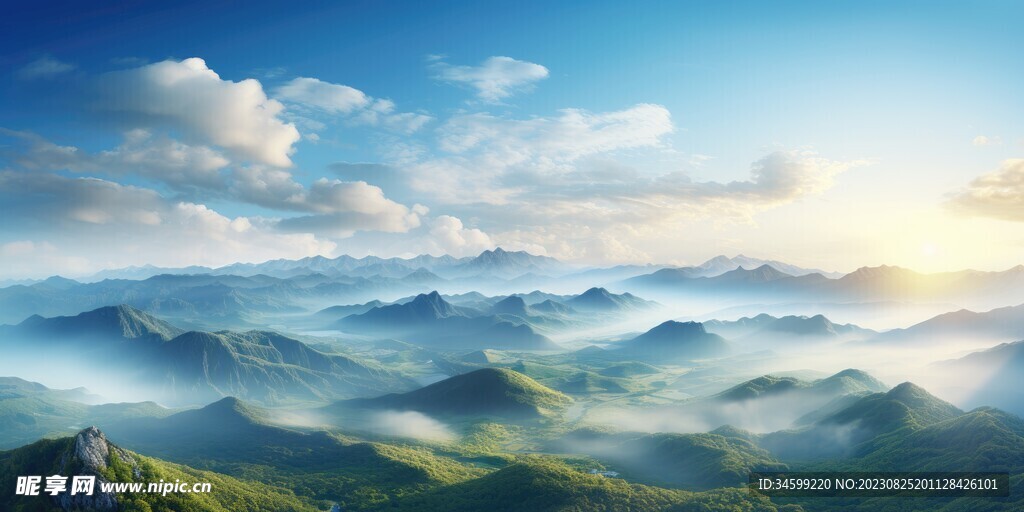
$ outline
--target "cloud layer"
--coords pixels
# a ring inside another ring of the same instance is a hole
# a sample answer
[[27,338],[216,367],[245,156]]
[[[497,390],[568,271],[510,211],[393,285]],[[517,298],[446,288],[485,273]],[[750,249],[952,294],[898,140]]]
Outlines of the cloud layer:
[[1024,221],[1024,159],[1009,159],[1002,162],[1000,168],[977,178],[953,197],[948,204],[955,209],[974,215],[1013,221]]
[[492,56],[477,66],[451,65],[438,58],[434,59],[433,66],[438,80],[467,86],[475,90],[478,98],[486,102],[497,102],[519,92],[528,91],[535,83],[548,77],[549,73],[547,68],[538,64],[502,56]]
[[7,275],[26,275],[43,276],[61,272],[81,273],[136,264],[143,262],[167,266],[194,264],[218,266],[236,261],[256,262],[281,257],[299,258],[313,254],[332,254],[337,244],[306,233],[301,234],[281,233],[274,221],[257,217],[227,217],[201,204],[165,199],[155,191],[93,178],[69,178],[47,173],[6,172],[0,172],[0,204],[5,205],[3,250],[0,254]]

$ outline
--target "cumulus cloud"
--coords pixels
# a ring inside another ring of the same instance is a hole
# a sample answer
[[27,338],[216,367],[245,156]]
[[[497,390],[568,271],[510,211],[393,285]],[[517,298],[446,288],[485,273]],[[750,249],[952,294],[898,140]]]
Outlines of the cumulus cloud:
[[954,209],[968,214],[1014,221],[1024,221],[1024,159],[1010,159],[1003,161],[999,169],[978,177],[953,196],[947,204]]
[[357,89],[344,85],[325,82],[315,78],[298,77],[279,87],[274,91],[277,98],[290,104],[299,105],[314,111],[335,115],[351,115],[350,120],[355,123],[381,127],[394,131],[405,133],[415,133],[433,118],[429,115],[409,112],[396,112],[395,103],[387,99],[374,99]]
[[420,225],[420,216],[427,212],[426,208],[419,205],[410,208],[386,198],[381,188],[362,182],[346,182],[322,178],[313,183],[306,194],[296,199],[303,208],[315,214],[284,219],[279,224],[281,229],[292,231],[321,233],[338,238],[350,236],[356,231],[406,232]]
[[281,117],[284,107],[279,101],[268,98],[258,80],[248,79],[237,82],[222,79],[199,58],[190,58],[182,61],[168,60],[136,68],[111,72],[102,76],[99,81],[99,108],[120,113],[124,120],[135,123],[138,128],[161,127],[179,132],[190,142],[222,148],[238,158],[255,163],[287,168],[292,163],[289,156],[300,136],[294,124],[283,121]]
[[164,136],[155,136],[147,130],[137,129],[125,133],[123,143],[116,148],[95,153],[90,153],[73,146],[62,146],[31,133],[0,129],[0,133],[14,139],[17,144],[16,151],[6,150],[2,155],[27,169],[52,171],[67,170],[74,172],[86,172],[117,176],[133,174],[163,182],[181,190],[198,188],[223,189],[224,180],[221,172],[230,162],[222,153],[205,146],[191,146]]
[[370,99],[360,90],[348,86],[324,82],[316,78],[298,77],[279,87],[275,91],[275,95],[281,100],[299,103],[323,110],[332,113],[346,114],[366,106],[370,103]]
[[432,67],[436,73],[435,77],[439,80],[468,86],[476,90],[477,97],[486,102],[497,102],[516,93],[530,90],[535,83],[549,76],[548,68],[538,64],[502,56],[491,56],[478,66],[451,65],[436,57],[432,59]]
[[449,215],[440,215],[431,221],[429,232],[429,241],[435,245],[442,253],[459,257],[478,254],[483,251],[494,247],[495,245],[489,236],[479,229],[465,227],[460,219]]
[[288,172],[273,168],[250,167],[236,169],[232,191],[236,197],[251,203],[275,209],[307,213],[311,215],[286,218],[279,223],[279,228],[290,231],[312,232],[334,237],[347,237],[356,231],[374,230],[388,232],[405,232],[420,225],[420,216],[426,213],[426,208],[419,205],[408,207],[387,198],[381,188],[362,181],[349,182],[322,178],[317,180],[308,188],[294,181]]
[[50,56],[44,56],[28,64],[17,71],[17,77],[24,80],[45,79],[52,78],[69,72],[75,69],[74,65],[60,61]]
[[[197,265],[219,266],[236,261],[262,261],[275,258],[298,258],[319,254],[330,255],[337,245],[308,233],[284,233],[278,230],[275,220],[242,216],[230,218],[202,204],[167,200],[153,190],[92,178],[70,178],[48,173],[0,172],[0,204],[5,204],[6,235],[15,239],[4,243],[4,250],[0,253],[1,267],[11,274],[43,276],[60,272],[81,273],[143,262],[166,266]],[[59,255],[74,255],[73,260]],[[43,235],[46,241],[37,241]]]
[[[239,166],[226,170],[229,160],[210,148],[189,146],[165,137],[154,137],[145,130],[134,130],[126,134],[124,143],[113,150],[89,153],[72,146],[60,146],[30,133],[5,131],[4,132],[26,146],[3,155],[28,170],[88,172],[108,176],[137,175],[163,182],[196,198],[212,197],[238,200],[276,210],[305,213],[313,215],[281,221],[280,227],[291,231],[312,232],[333,237],[349,236],[356,230],[379,230],[387,232],[404,232],[419,226],[419,217],[426,210],[418,205],[410,208],[385,197],[382,189],[359,180],[347,181],[320,179],[308,187],[296,181],[289,170],[271,166]],[[103,212],[88,213],[91,218],[98,218]]]

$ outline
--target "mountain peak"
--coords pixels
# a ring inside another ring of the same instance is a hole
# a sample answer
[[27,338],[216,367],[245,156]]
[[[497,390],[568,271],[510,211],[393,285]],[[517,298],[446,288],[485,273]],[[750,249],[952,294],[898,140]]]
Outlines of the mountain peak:
[[569,397],[546,387],[527,376],[505,368],[485,368],[455,376],[408,393],[383,396],[375,399],[357,400],[356,404],[365,404],[374,407],[395,407],[437,414],[480,415],[493,415],[515,417],[539,417],[552,410],[562,409],[572,401]]
[[494,304],[492,309],[495,314],[506,314],[520,316],[524,316],[528,315],[528,311],[526,303],[521,297],[515,295],[511,295]]
[[74,453],[90,470],[97,470],[106,468],[109,455],[109,449],[108,442],[104,434],[96,426],[91,426],[77,433],[75,440]]
[[417,295],[412,301],[408,303],[409,307],[421,312],[434,314],[436,318],[452,316],[458,316],[458,313],[453,306],[442,297],[439,292],[435,290],[429,293]]
[[647,332],[650,333],[670,333],[683,336],[701,334],[706,334],[707,332],[703,324],[699,322],[691,321],[681,322],[670,320],[662,323]]
[[578,296],[581,297],[606,297],[610,295],[607,289],[600,287],[592,287],[583,293]]
[[643,360],[660,361],[674,361],[704,359],[711,357],[719,357],[731,351],[729,345],[720,335],[708,333],[702,323],[690,321],[684,322],[669,320],[630,340],[624,346],[624,350],[631,350],[631,355],[640,356]]
[[711,279],[723,281],[769,282],[793,276],[777,269],[771,265],[766,263],[754,269],[748,270],[739,265],[733,270],[724,273]]
[[594,287],[566,301],[566,305],[581,311],[594,311],[609,312],[638,309],[643,309],[651,307],[652,303],[627,293],[627,294],[616,295],[601,287]]
[[129,339],[158,339],[166,341],[182,333],[183,331],[145,312],[126,304],[111,306],[105,306],[73,316],[46,318],[31,317],[19,325],[30,329],[47,331],[68,336],[94,336]]
[[923,388],[909,381],[899,384],[885,394],[891,398],[904,402],[920,402],[926,400],[939,400]]

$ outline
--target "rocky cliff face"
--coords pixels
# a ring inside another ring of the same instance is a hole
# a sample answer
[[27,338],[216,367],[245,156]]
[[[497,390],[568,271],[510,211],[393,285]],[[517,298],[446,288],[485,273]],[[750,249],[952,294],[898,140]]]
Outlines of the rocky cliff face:
[[[101,484],[110,481],[101,473],[111,464],[111,457],[116,457],[122,462],[129,465],[135,478],[141,478],[141,469],[135,459],[126,451],[108,442],[104,434],[95,427],[90,427],[77,434],[73,448],[61,462],[61,466],[71,470],[70,475],[87,476],[95,476],[96,480],[93,495],[64,493],[59,494],[53,498],[55,505],[66,511],[77,510],[93,510],[106,511],[119,509],[116,494],[101,492]],[[69,477],[68,484],[69,492],[72,479]]]

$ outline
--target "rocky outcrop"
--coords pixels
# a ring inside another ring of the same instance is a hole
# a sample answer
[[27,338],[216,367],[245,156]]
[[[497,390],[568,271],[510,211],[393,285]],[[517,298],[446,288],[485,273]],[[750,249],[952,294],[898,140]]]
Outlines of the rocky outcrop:
[[[100,511],[117,510],[119,505],[115,494],[102,492],[100,484],[110,482],[102,473],[111,463],[111,457],[115,457],[132,468],[133,477],[137,479],[141,477],[141,468],[133,456],[126,451],[110,443],[97,427],[90,427],[78,433],[72,450],[63,457],[61,464],[68,476],[68,491],[54,496],[53,500],[55,505],[66,511],[81,510],[96,510]],[[73,476],[96,476],[93,494],[70,494]]]

